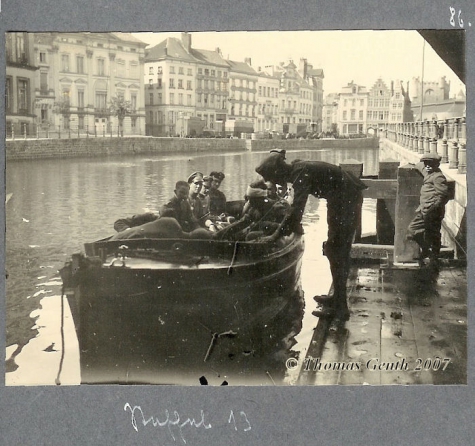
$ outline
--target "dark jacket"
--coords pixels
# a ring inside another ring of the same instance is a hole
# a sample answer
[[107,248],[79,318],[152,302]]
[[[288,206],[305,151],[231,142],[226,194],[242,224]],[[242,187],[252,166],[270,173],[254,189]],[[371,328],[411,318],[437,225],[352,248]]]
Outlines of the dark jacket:
[[212,216],[218,216],[226,212],[226,197],[224,193],[217,189],[209,189],[209,211]]
[[160,213],[160,217],[171,217],[176,219],[179,223],[182,228],[184,232],[190,232],[195,229],[199,228],[199,224],[193,214],[189,201],[187,199],[183,200],[179,200],[177,197],[173,197],[170,201],[161,208]]
[[151,222],[159,218],[159,216],[151,213],[146,213],[142,214],[138,214],[128,218],[118,219],[114,224],[114,229],[118,232],[150,222]]
[[439,168],[435,168],[430,174],[424,167],[424,163],[421,162],[415,165],[417,169],[424,177],[420,193],[420,205],[417,210],[419,210],[424,214],[432,210],[445,206],[445,205],[449,199],[449,191],[446,178]]

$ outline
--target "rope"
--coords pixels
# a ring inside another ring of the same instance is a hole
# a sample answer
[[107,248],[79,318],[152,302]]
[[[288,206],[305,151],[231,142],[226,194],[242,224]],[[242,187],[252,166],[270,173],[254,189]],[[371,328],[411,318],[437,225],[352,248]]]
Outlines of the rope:
[[234,264],[235,259],[237,254],[238,242],[236,241],[234,245],[234,249],[233,254],[231,261],[229,268],[228,266],[227,274],[230,275]]
[[64,325],[64,284],[61,291],[61,339],[62,345],[61,352],[61,356],[59,368],[57,376],[55,380],[55,384],[57,385],[61,385],[60,378],[60,377],[62,370],[64,360],[65,350],[65,346]]

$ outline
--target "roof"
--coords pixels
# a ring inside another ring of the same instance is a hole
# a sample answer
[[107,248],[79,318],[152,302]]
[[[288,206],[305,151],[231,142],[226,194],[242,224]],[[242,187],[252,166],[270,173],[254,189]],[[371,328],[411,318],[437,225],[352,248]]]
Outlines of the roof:
[[[441,119],[447,117],[459,117],[463,116],[466,108],[466,101],[456,100],[455,99],[433,103],[423,104],[423,115],[431,114],[429,115],[436,114],[440,120]],[[420,112],[420,104],[411,107],[414,112]]]
[[220,65],[224,67],[228,67],[227,61],[216,51],[197,49],[192,48],[191,53],[194,58],[204,63],[208,63],[214,65]]
[[115,37],[122,41],[140,44],[142,44],[145,48],[148,44],[137,38],[130,33],[116,32],[112,32],[111,34]]
[[146,51],[145,58],[145,62],[150,62],[160,60],[168,57],[170,58],[177,59],[189,62],[196,62],[197,60],[191,55],[187,52],[182,44],[181,40],[176,38],[170,37]]
[[247,74],[253,75],[257,75],[258,73],[250,66],[246,63],[244,62],[240,62],[229,60],[227,60],[227,62],[230,67],[231,71]]
[[309,69],[307,73],[308,76],[318,76],[324,78],[324,74],[323,69]]

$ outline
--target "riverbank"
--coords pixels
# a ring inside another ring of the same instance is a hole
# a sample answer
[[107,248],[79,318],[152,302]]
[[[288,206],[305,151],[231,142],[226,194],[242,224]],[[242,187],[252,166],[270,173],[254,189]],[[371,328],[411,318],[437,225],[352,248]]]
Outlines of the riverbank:
[[168,138],[146,137],[136,136],[123,138],[102,136],[100,137],[61,139],[19,139],[6,141],[6,161],[47,158],[102,157],[120,155],[144,154],[148,155],[178,153],[197,153],[216,152],[220,153],[246,151],[268,151],[275,147],[288,150],[350,149],[379,148],[379,138],[307,140],[306,139],[278,140],[225,139],[217,138]]

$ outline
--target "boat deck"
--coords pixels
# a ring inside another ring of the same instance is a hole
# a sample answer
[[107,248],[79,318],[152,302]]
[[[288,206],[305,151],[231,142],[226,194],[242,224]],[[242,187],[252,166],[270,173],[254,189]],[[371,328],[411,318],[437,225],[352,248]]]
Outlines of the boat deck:
[[319,319],[299,375],[299,384],[316,385],[341,385],[436,384],[467,384],[467,287],[466,266],[454,261],[444,261],[438,271],[428,268],[400,269],[377,265],[361,265],[353,267],[349,282],[349,298],[351,318],[344,326],[335,327],[326,319]]

